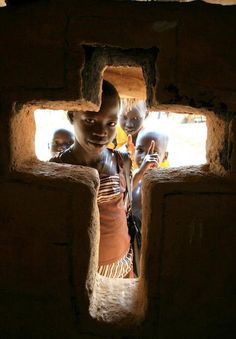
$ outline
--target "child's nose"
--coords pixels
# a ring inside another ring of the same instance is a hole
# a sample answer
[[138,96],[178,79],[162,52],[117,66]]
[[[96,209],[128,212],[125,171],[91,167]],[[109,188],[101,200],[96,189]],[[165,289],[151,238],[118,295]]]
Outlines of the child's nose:
[[133,120],[128,119],[126,125],[128,128],[132,128],[134,125],[132,121]]
[[107,135],[107,131],[105,127],[106,126],[101,125],[97,125],[93,132],[94,135],[100,136],[102,137]]

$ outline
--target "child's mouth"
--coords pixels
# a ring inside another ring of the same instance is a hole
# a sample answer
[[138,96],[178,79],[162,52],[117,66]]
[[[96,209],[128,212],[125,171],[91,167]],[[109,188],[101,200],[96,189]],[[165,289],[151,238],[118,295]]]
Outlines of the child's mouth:
[[107,142],[102,141],[104,142],[94,141],[89,140],[88,143],[92,145],[97,148],[101,148],[107,145]]
[[126,129],[126,133],[128,134],[132,134],[134,131],[134,129]]

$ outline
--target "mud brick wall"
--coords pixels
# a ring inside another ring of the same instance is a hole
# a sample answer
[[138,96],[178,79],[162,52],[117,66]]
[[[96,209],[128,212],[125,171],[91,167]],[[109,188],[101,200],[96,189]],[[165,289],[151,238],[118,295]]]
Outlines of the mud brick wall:
[[[0,7],[0,264],[0,330],[2,338],[54,338],[153,337],[153,333],[161,338],[235,338],[235,328],[235,228],[236,224],[235,203],[236,134],[235,127],[236,97],[236,22],[236,7],[215,5],[200,2],[182,3],[173,2],[93,1],[39,1]],[[144,207],[142,275],[139,280],[110,281],[97,277],[96,271],[99,236],[99,223],[96,196],[99,183],[97,172],[87,168],[39,162],[36,158],[34,148],[35,125],[33,113],[36,108],[99,110],[102,77],[106,66],[120,66],[125,67],[135,67],[143,72],[143,86],[127,90],[125,78],[117,77],[116,82],[124,95],[132,92],[141,97],[146,91],[149,108],[153,110],[160,109],[180,113],[201,113],[206,115],[208,132],[206,148],[207,164],[201,167],[190,167],[149,172],[144,179]],[[91,51],[98,55],[94,60]]]

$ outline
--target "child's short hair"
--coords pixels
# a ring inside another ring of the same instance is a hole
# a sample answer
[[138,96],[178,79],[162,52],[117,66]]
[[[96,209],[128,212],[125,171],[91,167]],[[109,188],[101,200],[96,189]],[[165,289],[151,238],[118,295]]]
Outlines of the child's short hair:
[[150,138],[150,140],[154,140],[161,139],[162,143],[162,145],[165,151],[166,151],[168,145],[169,137],[167,133],[162,131],[159,130],[161,129],[156,128],[156,129],[148,127],[146,127],[140,131],[138,137],[139,138],[145,136],[145,138],[151,137]]
[[139,110],[144,112],[147,117],[148,112],[146,102],[145,100],[141,100],[133,98],[126,98],[121,100],[121,114],[123,114],[126,112],[128,112],[135,108]]
[[121,102],[119,94],[115,87],[109,82],[107,80],[103,80],[102,87],[102,97],[104,97],[117,98],[117,99],[119,103],[119,109],[121,106]]
[[60,133],[63,134],[67,135],[72,141],[74,138],[74,136],[72,132],[66,129],[62,128],[61,128],[59,129],[58,129],[54,131],[52,139],[54,139],[56,135]]
[[[121,106],[121,102],[119,94],[115,87],[109,82],[107,80],[103,80],[102,85],[102,97],[101,104],[102,106],[103,99],[104,97],[109,98],[116,98],[118,100],[119,104],[119,110]],[[70,122],[72,123],[72,117],[71,119],[72,113],[75,111],[68,111],[67,114],[67,116]]]
[[48,147],[50,150],[51,154],[54,154],[62,151],[70,147],[74,142],[74,136],[72,132],[66,129],[62,128],[55,130],[52,136],[51,142],[48,143]]

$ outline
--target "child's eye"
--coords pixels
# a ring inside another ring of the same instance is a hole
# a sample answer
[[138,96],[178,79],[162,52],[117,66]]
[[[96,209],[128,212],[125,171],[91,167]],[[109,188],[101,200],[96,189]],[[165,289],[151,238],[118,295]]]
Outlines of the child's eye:
[[139,120],[139,117],[133,117],[132,120],[136,120],[135,121]]
[[115,127],[117,124],[117,122],[110,122],[107,124],[111,127]]
[[143,152],[143,149],[140,147],[138,147],[137,150],[140,154],[141,153]]
[[95,120],[93,119],[88,118],[84,120],[86,121],[86,123],[90,124],[94,124],[95,122]]

